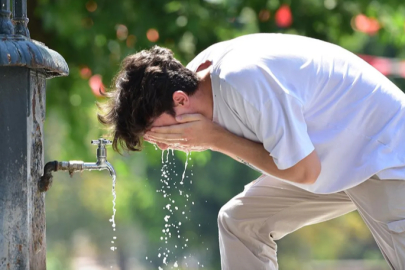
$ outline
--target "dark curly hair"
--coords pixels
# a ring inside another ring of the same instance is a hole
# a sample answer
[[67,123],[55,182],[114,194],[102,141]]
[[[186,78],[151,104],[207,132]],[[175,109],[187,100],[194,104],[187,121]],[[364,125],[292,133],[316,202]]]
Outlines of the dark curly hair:
[[149,129],[154,120],[163,113],[168,113],[175,116],[174,105],[172,97],[174,92],[180,90],[190,95],[194,94],[198,86],[198,79],[195,72],[189,70],[173,57],[173,52],[168,49],[155,46],[148,50],[144,50],[132,55],[127,56],[121,63],[121,67],[112,84],[112,90],[104,94],[109,100],[106,102],[97,104],[100,110],[98,114],[98,120],[109,128],[113,139],[113,149],[119,152],[118,146],[129,151],[140,151],[142,148],[142,138],[145,131]]

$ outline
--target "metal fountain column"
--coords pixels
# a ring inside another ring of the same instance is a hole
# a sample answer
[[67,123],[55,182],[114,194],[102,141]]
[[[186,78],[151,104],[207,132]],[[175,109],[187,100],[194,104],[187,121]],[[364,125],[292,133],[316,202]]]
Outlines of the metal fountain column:
[[50,49],[43,44],[31,39],[27,25],[27,0],[13,0],[13,19],[11,19],[10,4],[11,0],[0,0],[0,147],[1,151],[0,160],[0,270],[46,270],[45,207],[45,194],[38,191],[38,180],[42,174],[43,168],[43,122],[45,118],[45,95],[46,79],[58,76],[67,76],[69,71],[65,60],[56,52]]

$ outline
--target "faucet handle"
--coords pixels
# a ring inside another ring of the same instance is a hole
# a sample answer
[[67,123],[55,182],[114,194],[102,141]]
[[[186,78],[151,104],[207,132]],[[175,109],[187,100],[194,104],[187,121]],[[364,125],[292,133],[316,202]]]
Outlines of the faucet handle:
[[112,143],[111,141],[103,138],[99,138],[101,139],[91,141],[91,144],[96,145],[98,145],[97,150],[97,156],[96,154],[97,160],[97,165],[101,165],[106,163],[104,162],[107,162],[107,150],[105,146],[107,145],[111,145]]
[[110,145],[112,144],[112,141],[102,138],[101,138],[97,140],[92,140],[91,143],[93,145],[97,145],[101,146]]

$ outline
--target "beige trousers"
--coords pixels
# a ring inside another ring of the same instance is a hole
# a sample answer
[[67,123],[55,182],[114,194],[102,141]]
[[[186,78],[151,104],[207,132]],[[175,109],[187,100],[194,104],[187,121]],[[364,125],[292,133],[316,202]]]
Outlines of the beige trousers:
[[277,248],[275,241],[304,226],[332,219],[357,209],[370,230],[389,265],[396,270],[405,270],[405,181],[399,180],[381,180],[373,177],[361,184],[349,190],[333,194],[314,194],[268,176],[261,176],[254,182],[246,186],[244,191],[232,199],[220,209],[218,218],[219,236],[222,270],[277,270],[278,266],[276,254]]

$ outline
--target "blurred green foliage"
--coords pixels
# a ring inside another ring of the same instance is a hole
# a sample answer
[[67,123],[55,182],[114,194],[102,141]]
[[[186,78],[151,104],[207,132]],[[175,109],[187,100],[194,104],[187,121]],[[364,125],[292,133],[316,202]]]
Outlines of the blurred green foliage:
[[[185,1],[153,0],[144,1],[70,0],[33,0],[28,2],[31,38],[41,41],[64,56],[70,68],[70,76],[48,80],[47,103],[47,118],[45,128],[46,160],[66,160],[79,159],[92,162],[95,158],[95,147],[90,145],[90,140],[100,137],[104,132],[96,119],[96,102],[102,100],[94,95],[89,85],[89,79],[96,74],[100,75],[104,84],[108,87],[123,57],[156,44],[172,49],[176,57],[185,64],[199,52],[213,43],[254,32],[278,32],[304,35],[336,43],[356,53],[405,58],[405,3],[400,0],[323,0],[266,0],[189,0]],[[165,245],[161,239],[167,201],[157,190],[161,189],[161,152],[147,145],[144,152],[121,155],[109,151],[109,161],[115,166],[118,175],[117,184],[117,252],[109,251],[113,234],[109,221],[112,213],[111,181],[106,173],[86,172],[71,179],[61,173],[56,174],[54,185],[47,194],[47,219],[48,269],[76,269],[72,258],[87,256],[93,257],[106,266],[115,265],[120,269],[155,269],[162,264],[162,258],[158,258],[159,248]],[[220,269],[216,217],[221,205],[242,190],[244,185],[256,177],[257,173],[227,157],[206,151],[192,154],[186,174],[187,191],[191,198],[189,202],[174,189],[172,195],[179,205],[196,203],[187,207],[188,221],[179,213],[170,218],[182,222],[181,237],[191,238],[187,248],[174,250],[170,258],[192,255],[208,269]],[[370,234],[356,212],[335,220],[303,229],[279,241],[279,257],[281,269],[301,269],[312,260],[366,259],[383,260]],[[184,169],[185,153],[176,153],[173,158],[170,153],[172,183],[179,182]],[[357,30],[355,16],[362,14],[379,22],[377,32],[368,34]],[[292,22],[281,28],[276,12],[286,6],[290,6]],[[173,237],[169,245],[185,244]],[[404,79],[393,78],[404,90]]]

